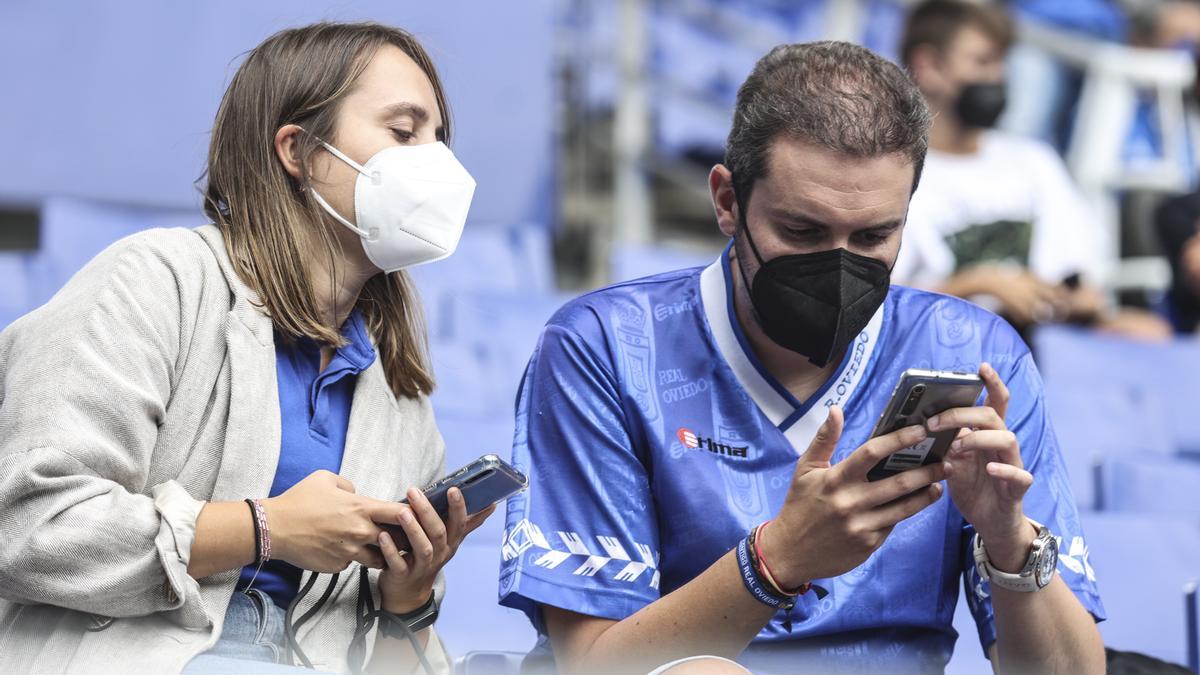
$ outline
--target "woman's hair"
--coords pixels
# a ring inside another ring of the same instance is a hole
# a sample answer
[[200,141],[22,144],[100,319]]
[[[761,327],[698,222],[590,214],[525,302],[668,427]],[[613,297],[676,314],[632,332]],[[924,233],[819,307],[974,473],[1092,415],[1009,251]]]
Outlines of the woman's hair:
[[[320,23],[278,32],[250,52],[225,92],[214,123],[203,190],[206,214],[220,227],[237,273],[259,296],[275,327],[288,339],[307,337],[332,347],[346,344],[337,326],[323,324],[310,275],[316,271],[305,267],[303,251],[328,251],[330,270],[339,274],[341,246],[309,192],[309,158],[320,146],[320,139],[333,139],[340,105],[379,48],[390,44],[400,49],[418,65],[431,82],[444,124],[443,140],[449,141],[451,122],[442,84],[430,57],[414,37],[404,30],[375,23]],[[415,286],[404,271],[374,276],[364,285],[357,304],[375,341],[389,385],[396,397],[432,392],[433,378],[428,356],[423,315]],[[275,154],[274,139],[278,128],[296,123],[309,133],[298,134],[296,147],[303,173],[298,181],[288,174]]]

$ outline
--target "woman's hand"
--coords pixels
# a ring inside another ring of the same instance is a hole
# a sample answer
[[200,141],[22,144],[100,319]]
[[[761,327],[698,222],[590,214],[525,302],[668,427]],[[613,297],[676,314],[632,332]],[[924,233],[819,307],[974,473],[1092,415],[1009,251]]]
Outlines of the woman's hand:
[[459,488],[452,488],[448,491],[449,511],[448,521],[444,522],[425,496],[417,488],[410,488],[406,494],[410,507],[401,505],[403,510],[397,518],[382,522],[398,523],[409,540],[411,552],[401,552],[387,531],[378,532],[377,542],[386,564],[379,581],[383,609],[394,614],[405,614],[417,610],[429,600],[437,574],[454,555],[465,536],[480,526],[495,509],[494,504],[471,516],[467,516],[465,501]]
[[374,546],[381,531],[376,522],[397,522],[408,509],[402,504],[374,499],[355,494],[353,485],[346,479],[328,471],[320,470],[311,474],[277,497],[264,500],[272,545],[272,557],[284,560],[303,569],[325,573],[341,572],[354,560],[371,568],[383,568],[383,558]]

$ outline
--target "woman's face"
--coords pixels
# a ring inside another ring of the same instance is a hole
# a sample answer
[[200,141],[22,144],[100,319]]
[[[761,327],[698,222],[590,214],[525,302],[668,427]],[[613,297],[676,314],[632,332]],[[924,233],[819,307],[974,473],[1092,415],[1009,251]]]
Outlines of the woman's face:
[[[350,92],[342,101],[332,137],[324,139],[359,164],[364,164],[379,151],[397,145],[416,145],[434,142],[443,139],[443,120],[430,80],[413,60],[397,47],[388,44],[378,50]],[[351,222],[356,222],[354,203],[355,183],[360,173],[325,150],[317,150],[312,159],[312,177],[321,194],[337,212]],[[355,234],[340,225],[335,225],[333,230],[354,243],[351,251],[361,249]]]

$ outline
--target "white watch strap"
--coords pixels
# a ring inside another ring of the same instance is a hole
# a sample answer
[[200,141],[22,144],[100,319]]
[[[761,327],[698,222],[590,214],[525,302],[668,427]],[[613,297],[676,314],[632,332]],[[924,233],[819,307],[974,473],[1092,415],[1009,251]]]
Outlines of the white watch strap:
[[[1013,574],[999,570],[992,566],[981,537],[977,534],[973,538],[972,548],[977,570],[981,578],[1000,588],[1017,592],[1034,592],[1040,590],[1036,577],[1036,567],[1035,562],[1038,555],[1039,549],[1035,546],[1020,573]],[[1030,518],[1031,523],[1040,531],[1043,526]]]

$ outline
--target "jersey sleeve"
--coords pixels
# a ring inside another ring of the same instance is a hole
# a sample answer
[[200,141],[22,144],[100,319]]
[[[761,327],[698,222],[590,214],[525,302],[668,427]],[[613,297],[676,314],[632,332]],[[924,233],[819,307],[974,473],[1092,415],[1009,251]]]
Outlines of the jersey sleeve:
[[[517,396],[513,463],[529,476],[529,489],[509,500],[502,552],[499,595],[501,604],[524,611],[539,632],[544,633],[539,605],[546,604],[587,615],[621,620],[658,598],[658,529],[647,472],[632,442],[611,360],[596,353],[577,331],[554,322],[545,329],[525,373]],[[591,343],[603,345],[603,336],[598,330]]]
[[[1010,391],[1010,404],[1006,418],[1007,425],[1017,436],[1025,466],[1034,476],[1034,481],[1023,501],[1024,511],[1029,518],[1046,525],[1058,539],[1059,547],[1058,573],[1084,607],[1097,622],[1106,619],[1076,506],[1058,443],[1046,411],[1042,381],[1030,354],[1026,354],[1014,362],[1010,372],[1001,374]],[[963,529],[961,552],[967,601],[977,626],[981,645],[985,653],[997,639],[989,583],[982,581],[975,568],[971,547],[974,530],[968,523]]]

